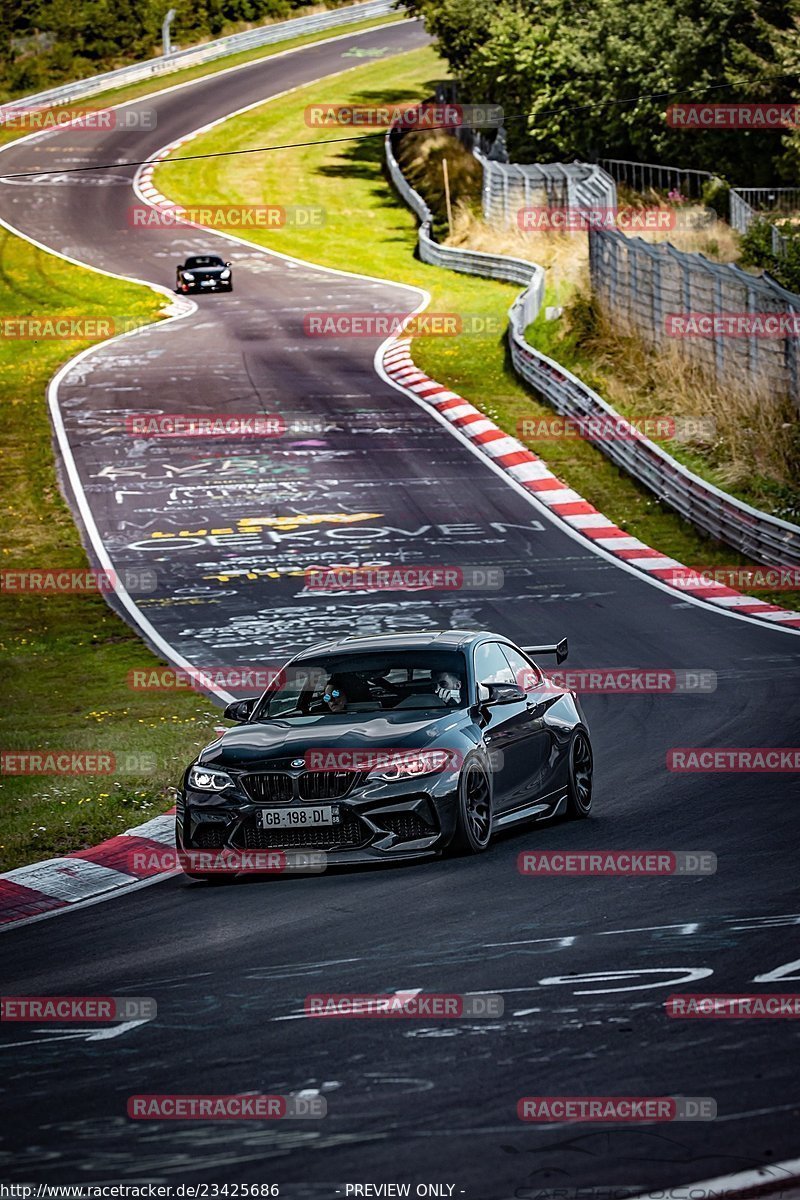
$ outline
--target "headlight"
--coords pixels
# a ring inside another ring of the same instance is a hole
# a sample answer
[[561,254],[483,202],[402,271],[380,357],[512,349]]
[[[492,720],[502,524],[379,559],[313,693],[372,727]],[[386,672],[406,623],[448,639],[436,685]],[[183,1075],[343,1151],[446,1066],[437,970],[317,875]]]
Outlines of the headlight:
[[182,276],[183,279],[188,282],[194,282],[194,275],[188,272],[184,272]]
[[188,780],[189,786],[195,789],[212,792],[220,792],[226,788],[235,786],[231,777],[225,772],[217,769],[204,767],[196,763],[190,768]]
[[394,753],[387,755],[387,763],[382,763],[371,770],[368,778],[389,781],[409,779],[441,772],[451,763],[452,756],[449,750],[427,750],[417,752],[413,751],[403,754]]
[[230,278],[231,272],[229,269],[226,269],[221,272],[220,277],[221,279],[226,280]]

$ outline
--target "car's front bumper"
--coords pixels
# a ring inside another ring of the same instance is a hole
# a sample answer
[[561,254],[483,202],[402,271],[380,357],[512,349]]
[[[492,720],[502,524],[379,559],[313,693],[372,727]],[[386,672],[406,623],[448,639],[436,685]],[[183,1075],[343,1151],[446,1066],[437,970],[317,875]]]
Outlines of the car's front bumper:
[[195,281],[191,283],[181,280],[178,285],[178,290],[184,293],[206,293],[228,291],[232,289],[232,279],[227,280],[199,281]]
[[[454,771],[410,781],[360,783],[340,798],[320,798],[312,802],[294,800],[289,804],[255,802],[241,792],[217,794],[194,791],[184,784],[176,809],[177,845],[184,850],[238,849],[247,850],[323,851],[328,864],[400,860],[441,854],[453,838],[457,816],[458,776]],[[308,807],[314,805],[331,804],[339,807],[339,825],[305,828],[261,829],[256,818],[262,808]]]

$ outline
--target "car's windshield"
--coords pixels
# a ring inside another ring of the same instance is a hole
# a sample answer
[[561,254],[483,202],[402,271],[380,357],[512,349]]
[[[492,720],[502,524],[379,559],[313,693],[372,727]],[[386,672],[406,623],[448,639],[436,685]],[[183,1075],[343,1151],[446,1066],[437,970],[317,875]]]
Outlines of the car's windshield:
[[302,659],[287,666],[274,690],[266,692],[252,719],[257,721],[281,718],[355,717],[391,711],[426,710],[451,710],[466,704],[465,658],[458,652],[422,649],[417,650],[339,654]]
[[197,267],[205,267],[209,266],[213,267],[222,266],[223,262],[220,257],[206,255],[208,256],[192,256],[187,258],[185,264],[186,268]]

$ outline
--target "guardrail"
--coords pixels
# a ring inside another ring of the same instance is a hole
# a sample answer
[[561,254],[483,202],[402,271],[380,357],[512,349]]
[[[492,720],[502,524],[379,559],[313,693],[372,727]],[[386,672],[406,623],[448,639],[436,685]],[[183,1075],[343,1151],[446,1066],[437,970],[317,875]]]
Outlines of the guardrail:
[[543,268],[526,260],[444,245],[435,241],[432,234],[433,215],[425,201],[407,181],[396,159],[395,148],[400,134],[395,128],[387,132],[385,140],[385,158],[388,172],[395,188],[420,221],[418,233],[418,250],[421,260],[427,263],[466,273],[508,282],[526,284],[529,295],[528,306],[531,321],[538,312],[543,301],[545,272]]
[[[655,496],[704,533],[728,544],[756,561],[778,566],[800,566],[800,527],[763,512],[718,489],[683,466],[660,447],[630,428],[631,437],[617,440],[587,438],[613,462],[649,489]],[[398,132],[390,131],[385,142],[387,169],[395,188],[421,221],[418,237],[419,254],[423,261],[481,275],[514,280],[519,270],[520,281],[529,283],[509,309],[509,343],[512,363],[518,374],[551,404],[559,414],[577,419],[599,418],[627,425],[615,409],[569,371],[531,346],[524,337],[525,329],[538,314],[544,301],[544,268],[521,260],[442,246],[432,240],[433,216],[425,201],[404,178],[395,154]],[[530,279],[521,278],[524,269]]]
[[0,124],[5,115],[16,111],[64,104],[106,91],[208,62],[250,49],[275,43],[306,34],[343,26],[395,12],[393,0],[367,0],[348,7],[291,19],[225,37],[165,56],[161,56],[10,101],[0,106]]

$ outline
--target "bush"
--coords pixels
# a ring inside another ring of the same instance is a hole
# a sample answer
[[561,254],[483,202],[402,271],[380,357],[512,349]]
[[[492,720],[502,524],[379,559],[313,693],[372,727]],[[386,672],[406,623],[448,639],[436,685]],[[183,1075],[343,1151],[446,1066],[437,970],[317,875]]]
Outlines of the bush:
[[792,292],[800,294],[800,228],[784,225],[780,227],[780,233],[786,240],[786,248],[784,253],[775,254],[772,247],[772,233],[773,223],[763,217],[753,221],[749,229],[742,237],[742,264],[764,269],[783,287]]
[[713,210],[720,219],[728,221],[730,202],[729,198],[731,188],[729,182],[715,176],[703,184],[701,195],[703,204]]

